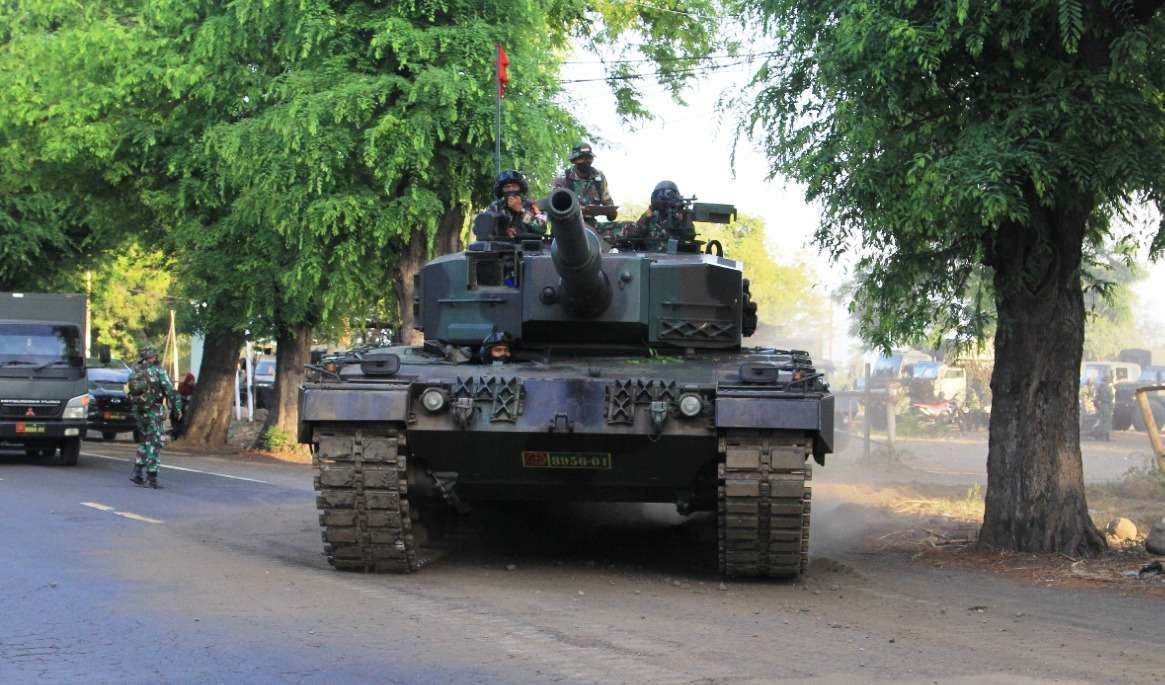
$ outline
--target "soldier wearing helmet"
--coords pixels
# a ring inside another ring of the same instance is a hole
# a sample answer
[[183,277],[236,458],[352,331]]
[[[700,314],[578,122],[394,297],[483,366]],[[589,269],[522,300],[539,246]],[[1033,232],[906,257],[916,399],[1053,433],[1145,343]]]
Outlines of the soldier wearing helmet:
[[529,191],[528,184],[524,176],[516,170],[504,170],[495,178],[494,189],[495,200],[487,210],[501,217],[501,221],[497,222],[494,227],[494,236],[477,236],[484,239],[495,238],[516,238],[519,234],[528,233],[544,234],[546,227],[546,217],[535,202],[525,199]]
[[[609,192],[608,182],[604,173],[592,166],[594,156],[590,143],[580,142],[572,147],[570,158],[572,164],[555,183],[556,187],[566,188],[573,191],[578,197],[580,204],[584,209],[590,206],[602,206],[613,207],[605,213],[608,220],[614,221],[618,212],[613,208],[614,204]],[[588,217],[588,224],[594,226],[594,219]]]
[[645,249],[654,251],[663,249],[669,239],[687,241],[695,239],[695,229],[689,209],[675,182],[664,180],[656,185],[651,195],[649,209],[635,222],[626,224],[614,238],[643,244]]
[[483,340],[480,352],[480,359],[483,364],[502,363],[509,362],[512,356],[513,337],[503,331],[495,331]]
[[[168,375],[159,363],[158,353],[153,347],[143,346],[139,352],[139,360],[127,382],[127,394],[133,406],[133,411],[141,439],[137,447],[136,459],[130,479],[137,485],[147,484],[155,489],[161,487],[157,480],[160,454],[163,444],[163,421],[164,417],[163,402],[167,399],[181,421],[183,406],[182,399],[174,387]],[[144,468],[146,479],[142,479]]]

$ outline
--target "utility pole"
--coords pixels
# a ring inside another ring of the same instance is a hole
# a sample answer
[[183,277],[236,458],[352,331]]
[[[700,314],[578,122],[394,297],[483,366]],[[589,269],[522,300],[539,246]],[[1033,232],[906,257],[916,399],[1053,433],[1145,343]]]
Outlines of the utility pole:
[[92,334],[91,315],[91,306],[90,302],[92,295],[92,270],[86,270],[85,275],[85,288],[86,296],[85,300],[84,341],[84,355],[87,359],[91,353]]

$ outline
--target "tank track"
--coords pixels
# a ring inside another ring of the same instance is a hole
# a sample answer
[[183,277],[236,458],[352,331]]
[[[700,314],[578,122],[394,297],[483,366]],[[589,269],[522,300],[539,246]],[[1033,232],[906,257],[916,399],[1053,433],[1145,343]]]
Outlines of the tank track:
[[810,439],[801,434],[744,430],[727,432],[721,436],[718,472],[718,508],[719,568],[723,576],[733,578],[797,578],[805,571],[808,560],[810,497],[811,466],[807,461],[810,451]]
[[313,450],[314,482],[326,555],[330,564],[338,570],[381,573],[410,573],[423,565],[418,537],[424,537],[408,497],[406,456],[403,449],[405,437],[399,431],[379,429],[375,432],[342,426],[322,426],[316,429]]

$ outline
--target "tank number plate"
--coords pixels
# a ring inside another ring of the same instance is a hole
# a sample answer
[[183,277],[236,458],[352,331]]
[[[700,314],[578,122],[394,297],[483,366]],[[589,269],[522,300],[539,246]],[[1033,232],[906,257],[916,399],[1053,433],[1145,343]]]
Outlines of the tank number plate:
[[593,452],[556,452],[523,450],[522,455],[522,463],[525,468],[591,469],[600,470],[611,470],[611,453]]

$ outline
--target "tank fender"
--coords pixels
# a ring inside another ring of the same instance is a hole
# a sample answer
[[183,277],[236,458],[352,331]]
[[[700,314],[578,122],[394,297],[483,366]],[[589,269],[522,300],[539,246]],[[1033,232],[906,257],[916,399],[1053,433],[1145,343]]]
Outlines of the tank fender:
[[753,393],[738,395],[722,392],[716,397],[716,425],[717,429],[743,428],[785,430],[803,430],[813,434],[815,456],[833,451],[834,399],[833,395],[796,397],[780,396],[758,396]]
[[388,389],[303,387],[300,391],[299,403],[300,419],[297,433],[300,443],[311,442],[314,424],[321,422],[391,422],[404,423],[407,417],[409,401],[407,386]]

